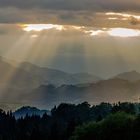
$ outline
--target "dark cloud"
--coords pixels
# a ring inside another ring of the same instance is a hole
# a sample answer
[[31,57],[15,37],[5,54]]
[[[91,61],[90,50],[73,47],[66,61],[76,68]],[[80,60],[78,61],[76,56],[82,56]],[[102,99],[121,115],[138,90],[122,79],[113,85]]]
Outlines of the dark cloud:
[[101,0],[0,0],[0,6],[3,7],[14,7],[26,9],[31,8],[37,8],[51,10],[90,10],[94,11],[107,10],[119,10],[123,11],[123,10],[127,11],[132,10],[140,10],[140,1],[136,0]]
[[[114,21],[107,21],[107,17],[103,13],[112,11],[117,12],[135,12],[139,13],[140,11],[140,1],[136,0],[83,0],[0,0],[0,23],[45,23],[60,24],[81,25],[87,26],[102,27],[110,27],[111,25],[114,27],[122,25],[123,27],[132,26],[139,26],[139,21],[132,19],[128,21],[118,21],[120,20],[114,22]],[[136,28],[138,27],[134,27],[132,28]]]

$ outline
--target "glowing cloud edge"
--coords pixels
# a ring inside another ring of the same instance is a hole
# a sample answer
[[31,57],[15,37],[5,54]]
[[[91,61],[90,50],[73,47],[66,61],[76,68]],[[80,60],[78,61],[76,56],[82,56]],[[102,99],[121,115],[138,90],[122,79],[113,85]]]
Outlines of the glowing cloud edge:
[[88,27],[81,26],[65,25],[49,24],[23,24],[25,25],[21,25],[22,30],[29,32],[34,31],[39,32],[45,30],[49,30],[54,29],[60,31],[74,29],[72,30],[77,30],[86,34],[90,34],[92,36],[101,36],[105,35],[105,36],[109,35],[107,36],[122,37],[135,37],[140,36],[140,30],[136,29],[124,28],[104,28],[96,30],[89,29]]

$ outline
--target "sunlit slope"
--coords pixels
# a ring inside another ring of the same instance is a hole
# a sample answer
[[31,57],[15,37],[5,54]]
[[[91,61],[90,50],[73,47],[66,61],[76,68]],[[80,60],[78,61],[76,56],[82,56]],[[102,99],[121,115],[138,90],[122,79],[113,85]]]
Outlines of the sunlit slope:
[[10,85],[15,87],[15,86],[19,88],[22,87],[22,88],[24,87],[28,88],[26,87],[30,87],[30,88],[38,86],[40,83],[41,85],[41,79],[37,76],[24,70],[20,68],[15,67],[6,62],[3,61],[1,57],[0,62],[0,85],[8,85],[6,86]]

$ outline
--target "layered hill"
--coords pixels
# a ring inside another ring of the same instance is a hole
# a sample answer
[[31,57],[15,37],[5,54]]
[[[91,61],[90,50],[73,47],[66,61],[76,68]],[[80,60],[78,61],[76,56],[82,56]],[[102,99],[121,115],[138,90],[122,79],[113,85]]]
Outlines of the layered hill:
[[[4,101],[11,103],[32,105],[34,106],[45,107],[50,108],[62,102],[79,103],[84,101],[88,101],[89,103],[94,104],[102,102],[107,102],[130,101],[138,101],[140,94],[140,75],[138,72],[134,71],[122,73],[113,77],[113,78],[106,80],[102,80],[97,76],[92,75],[85,73],[80,73],[72,74],[64,72],[59,70],[42,67],[26,62],[22,63],[18,66],[14,66],[6,62],[0,57],[0,77],[1,75],[0,82],[0,103],[3,106]],[[6,107],[7,109],[7,104]]]
[[131,82],[131,81],[119,79],[110,79],[108,80],[100,81],[100,82],[83,85],[64,85],[57,87],[56,87],[52,85],[43,85],[37,88],[32,90],[33,91],[29,93],[28,92],[26,97],[30,100],[34,99],[34,101],[42,103],[42,105],[49,106],[57,105],[58,104],[62,102],[77,103],[87,101],[92,104],[94,104],[102,102],[109,102],[128,101],[138,101],[140,96],[140,81]]

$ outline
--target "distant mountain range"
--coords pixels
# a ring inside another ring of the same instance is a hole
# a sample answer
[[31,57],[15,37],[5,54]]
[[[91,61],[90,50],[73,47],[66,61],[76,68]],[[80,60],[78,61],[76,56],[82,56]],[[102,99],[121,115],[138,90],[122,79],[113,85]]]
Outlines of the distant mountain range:
[[96,82],[100,80],[101,80],[101,78],[97,76],[86,73],[78,73],[72,74],[61,71],[60,70],[52,69],[44,67],[40,67],[35,65],[28,62],[24,62],[19,65],[19,68],[24,70],[30,73],[30,72],[34,75],[38,76],[39,77],[43,80],[44,83],[48,84],[52,84],[58,86],[64,84],[70,84],[87,83]]
[[33,90],[25,95],[23,96],[27,97],[26,100],[30,100],[34,99],[34,101],[42,103],[42,105],[46,106],[51,107],[54,105],[56,105],[62,102],[77,103],[87,101],[92,104],[94,104],[102,102],[109,102],[128,101],[138,101],[140,96],[140,81],[131,82],[131,81],[119,79],[108,79],[110,80],[106,80],[95,83],[93,83],[85,85],[63,85],[59,87],[55,87],[52,85],[43,85]]
[[[59,70],[42,67],[26,62],[21,63],[17,66],[12,65],[0,58],[0,93],[1,100],[11,103],[17,102],[22,104],[22,105],[26,104],[36,106],[45,107],[49,108],[62,102],[81,103],[79,102],[87,101],[92,104],[93,103],[105,102],[128,101],[135,101],[139,100],[140,92],[140,74],[135,71],[125,72],[117,75],[106,80],[102,80],[100,77],[85,73],[80,73],[72,74],[64,72]],[[2,104],[3,107],[8,108],[8,105],[4,106],[0,101],[0,105]]]
[[[2,103],[0,101],[0,105],[4,108],[10,108],[6,103],[6,107],[3,103],[4,102],[8,102],[11,103],[17,102],[23,104],[29,102],[23,99],[25,94],[30,92],[34,89],[39,87],[42,85],[47,85],[52,84],[56,86],[56,87],[60,86],[64,84],[80,84],[97,82],[98,81],[102,79],[98,77],[90,74],[84,73],[71,74],[58,70],[42,67],[37,66],[28,62],[24,62],[19,64],[17,66],[15,61],[14,65],[10,64],[9,61],[6,60],[1,57],[0,58],[0,98],[2,102]],[[22,98],[22,100],[18,100]]]
[[41,84],[52,84],[58,86],[62,85],[63,84],[74,84],[85,83],[96,82],[100,80],[101,80],[101,78],[97,76],[92,75],[87,73],[80,73],[72,74],[61,71],[60,70],[52,69],[44,67],[40,67],[36,65],[32,64],[28,62],[24,62],[19,64],[20,65],[14,66],[6,62],[2,60],[4,59],[0,58],[0,73],[1,77],[0,82],[8,82],[5,80],[10,80],[7,78],[10,78],[11,83],[13,83],[19,86],[21,85],[22,87],[25,86],[33,87],[37,86]]

